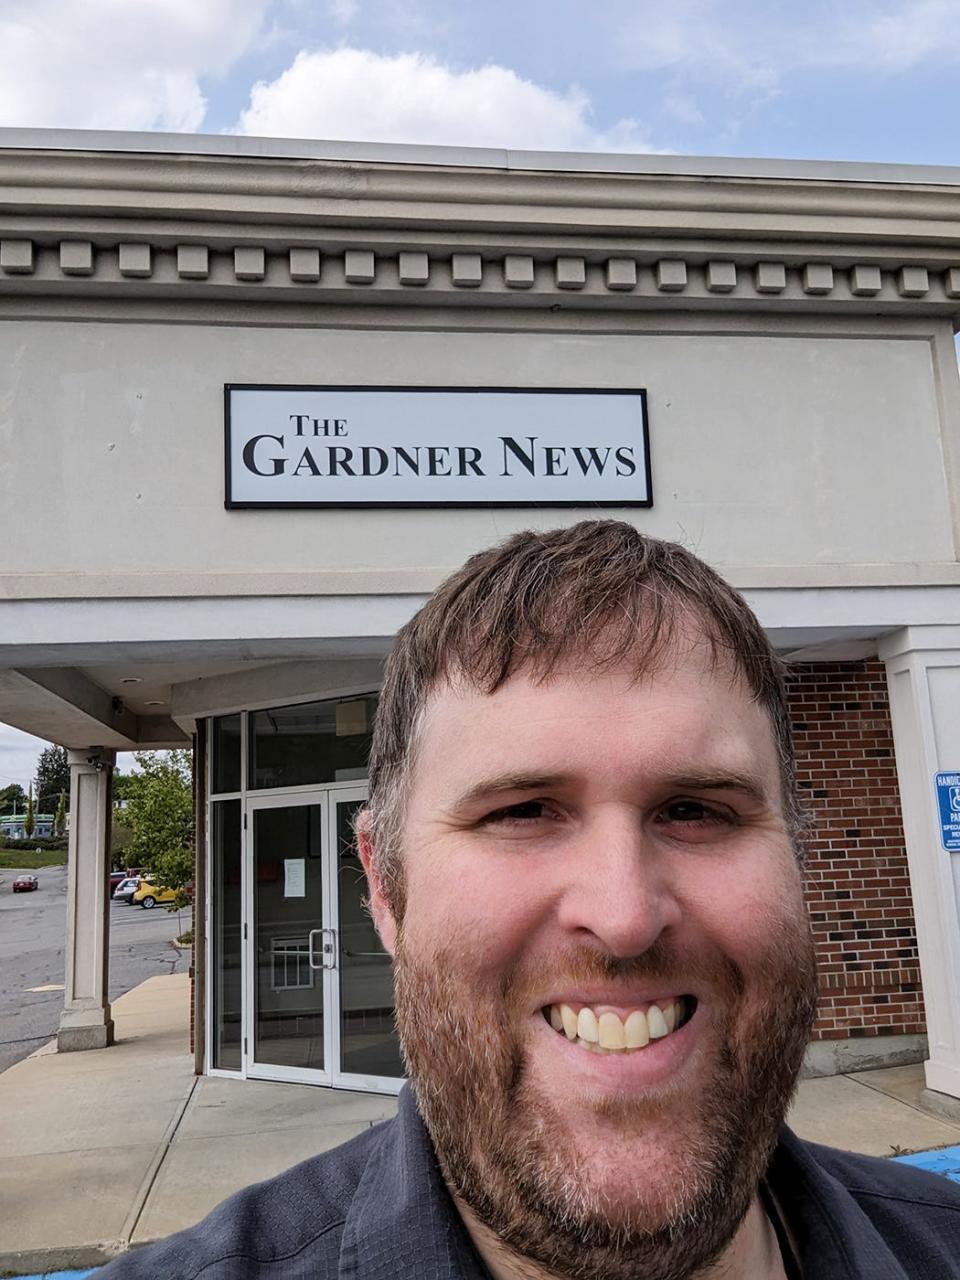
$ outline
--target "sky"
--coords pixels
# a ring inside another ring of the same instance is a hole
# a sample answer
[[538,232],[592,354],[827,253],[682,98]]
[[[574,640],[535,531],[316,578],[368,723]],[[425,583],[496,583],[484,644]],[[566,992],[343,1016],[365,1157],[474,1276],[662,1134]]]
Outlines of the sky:
[[636,151],[954,164],[957,152],[952,108],[960,54],[959,0],[687,0],[489,0],[443,4],[434,0],[42,0],[0,0],[0,125],[175,131],[557,149]]
[[[960,66],[960,0],[589,0],[245,0],[0,0],[0,127],[91,128],[548,149],[843,160],[950,165],[960,163],[960,134],[952,117]],[[41,743],[0,725],[0,783],[30,780]]]

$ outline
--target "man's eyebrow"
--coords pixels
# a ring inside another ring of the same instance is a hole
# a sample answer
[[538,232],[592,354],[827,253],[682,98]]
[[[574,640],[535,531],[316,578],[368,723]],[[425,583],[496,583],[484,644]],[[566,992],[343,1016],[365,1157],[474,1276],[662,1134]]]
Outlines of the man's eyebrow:
[[479,802],[492,799],[501,794],[512,792],[520,792],[550,789],[567,783],[569,779],[568,775],[556,774],[551,775],[545,774],[536,775],[515,773],[507,773],[482,779],[456,798],[452,806],[454,810],[468,809]]
[[666,781],[669,788],[681,790],[704,791],[738,791],[761,803],[767,800],[768,792],[761,778],[754,774],[723,770],[711,771],[702,773],[690,773],[679,775],[671,775]]
[[[537,774],[505,773],[480,780],[457,798],[451,807],[455,811],[468,809],[481,802],[491,800],[504,793],[549,790],[568,784],[571,776],[563,774]],[[660,785],[667,790],[702,791],[737,791],[760,803],[768,801],[767,789],[760,778],[752,773],[726,770],[709,770],[702,773],[671,774],[660,780]]]

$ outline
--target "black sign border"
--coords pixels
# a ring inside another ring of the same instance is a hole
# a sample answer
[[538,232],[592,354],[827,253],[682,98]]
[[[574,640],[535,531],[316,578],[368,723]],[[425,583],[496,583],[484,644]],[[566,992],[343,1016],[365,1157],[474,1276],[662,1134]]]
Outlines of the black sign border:
[[[653,504],[647,397],[646,388],[599,388],[471,386],[433,386],[389,385],[224,383],[224,440],[225,510],[249,509],[290,510],[315,509],[382,509],[405,510],[454,508],[467,509],[501,508],[508,509],[527,508],[584,509],[651,508]],[[296,502],[268,501],[234,501],[231,490],[231,395],[232,391],[333,391],[427,393],[466,393],[596,395],[639,396],[647,499],[607,501],[463,501],[451,500],[428,502],[365,501],[361,502],[300,501]]]

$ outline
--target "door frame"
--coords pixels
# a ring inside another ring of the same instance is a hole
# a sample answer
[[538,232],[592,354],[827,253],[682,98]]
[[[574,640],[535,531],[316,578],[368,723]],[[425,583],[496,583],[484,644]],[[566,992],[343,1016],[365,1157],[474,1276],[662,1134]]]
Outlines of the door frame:
[[343,1071],[341,1067],[342,1028],[341,981],[344,961],[339,893],[339,858],[337,820],[337,802],[365,801],[369,793],[369,784],[366,779],[331,785],[327,818],[328,843],[324,853],[324,861],[329,863],[329,871],[332,888],[328,901],[335,932],[336,965],[330,976],[335,992],[330,1021],[333,1025],[333,1043],[330,1063],[332,1087],[352,1090],[397,1095],[404,1084],[404,1077],[381,1077]]
[[243,1002],[244,1073],[247,1078],[330,1086],[332,1082],[331,1059],[332,1044],[330,1002],[334,994],[330,968],[315,969],[312,946],[310,968],[320,974],[318,986],[321,994],[323,1027],[323,1068],[300,1068],[260,1062],[256,1058],[256,1000],[258,981],[255,905],[254,843],[255,813],[261,810],[298,807],[318,806],[321,811],[321,849],[320,868],[322,917],[315,930],[326,930],[331,912],[329,894],[329,860],[325,847],[329,838],[329,803],[325,787],[301,787],[264,794],[248,794],[243,805],[243,940],[245,967]]
[[[247,793],[242,803],[243,1037],[243,1074],[246,1078],[302,1083],[348,1090],[395,1095],[402,1089],[404,1078],[382,1077],[343,1072],[340,1067],[342,1019],[340,978],[342,966],[337,841],[337,801],[366,800],[370,784],[364,779]],[[334,964],[320,967],[323,1017],[324,1068],[297,1068],[255,1061],[255,1044],[257,975],[255,914],[254,837],[254,814],[257,810],[307,806],[318,805],[321,809],[321,883],[322,917],[314,932],[324,931],[324,942],[332,936]]]

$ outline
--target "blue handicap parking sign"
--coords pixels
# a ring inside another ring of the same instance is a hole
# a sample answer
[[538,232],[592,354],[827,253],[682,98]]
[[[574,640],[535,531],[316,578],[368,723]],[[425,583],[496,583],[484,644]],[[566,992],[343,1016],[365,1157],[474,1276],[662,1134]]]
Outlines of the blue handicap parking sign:
[[940,821],[941,840],[944,849],[949,852],[960,851],[960,772],[951,773],[941,772],[936,774],[936,788]]

